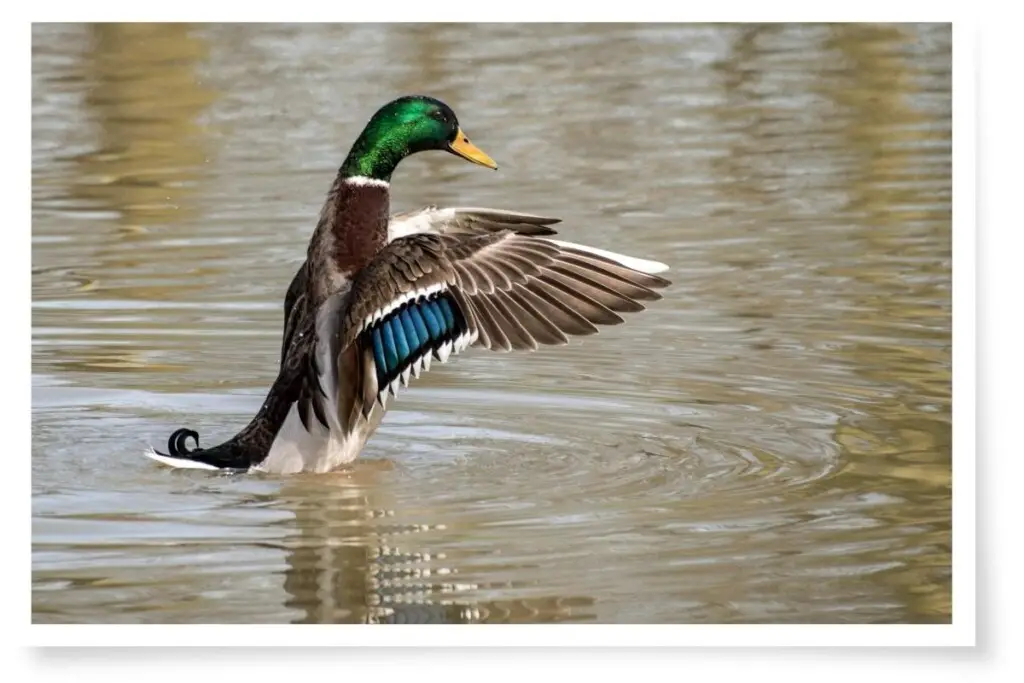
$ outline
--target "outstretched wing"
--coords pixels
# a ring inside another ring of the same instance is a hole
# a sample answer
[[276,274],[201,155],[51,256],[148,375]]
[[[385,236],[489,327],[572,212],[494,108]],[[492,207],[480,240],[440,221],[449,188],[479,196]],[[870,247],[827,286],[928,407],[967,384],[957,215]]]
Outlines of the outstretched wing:
[[353,349],[360,362],[362,387],[358,406],[368,415],[374,401],[385,403],[388,391],[396,396],[399,388],[429,366],[432,357],[443,362],[471,344],[494,350],[535,349],[541,344],[566,344],[570,336],[596,333],[597,326],[622,323],[620,313],[644,310],[641,301],[661,298],[656,291],[670,282],[648,271],[665,269],[664,265],[504,230],[471,233],[417,233],[395,239],[353,280],[343,317],[338,323],[337,351]]

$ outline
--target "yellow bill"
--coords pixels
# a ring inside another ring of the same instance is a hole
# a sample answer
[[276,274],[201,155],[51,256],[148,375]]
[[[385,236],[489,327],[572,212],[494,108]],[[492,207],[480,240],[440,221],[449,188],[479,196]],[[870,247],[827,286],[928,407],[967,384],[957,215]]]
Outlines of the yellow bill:
[[449,143],[449,150],[453,153],[471,162],[493,169],[497,169],[497,164],[485,153],[469,141],[468,137],[464,134],[460,127],[457,131],[455,140]]

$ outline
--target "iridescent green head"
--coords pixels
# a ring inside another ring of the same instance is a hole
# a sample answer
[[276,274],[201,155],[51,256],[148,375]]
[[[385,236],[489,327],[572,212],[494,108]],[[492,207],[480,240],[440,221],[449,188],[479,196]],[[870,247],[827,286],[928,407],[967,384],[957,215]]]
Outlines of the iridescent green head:
[[376,112],[354,144],[340,171],[342,177],[362,176],[388,181],[400,161],[408,155],[425,150],[443,150],[492,169],[498,168],[493,160],[469,141],[460,128],[455,114],[450,107],[439,100],[423,96],[406,96],[388,103]]

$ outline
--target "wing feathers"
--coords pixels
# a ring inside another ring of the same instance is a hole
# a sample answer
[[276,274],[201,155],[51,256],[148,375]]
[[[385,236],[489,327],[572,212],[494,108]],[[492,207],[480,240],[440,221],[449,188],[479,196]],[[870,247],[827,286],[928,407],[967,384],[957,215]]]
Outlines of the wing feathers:
[[477,300],[473,300],[470,305],[473,310],[479,314],[480,329],[482,333],[478,339],[478,343],[488,348],[499,351],[511,351],[513,347],[503,330],[502,313],[496,309],[490,297],[481,297]]
[[529,286],[519,293],[532,302],[538,310],[543,311],[546,317],[561,330],[568,335],[581,336],[592,334],[598,331],[596,326],[586,317],[572,306],[575,299],[569,300],[558,290],[553,288],[542,280],[533,280]]
[[621,291],[624,290],[633,290],[637,287],[631,283],[618,282],[610,276],[604,273],[592,271],[587,271],[571,264],[561,263],[554,264],[548,274],[561,276],[565,284],[581,291],[611,310],[623,312],[636,312],[644,310],[644,306]]
[[549,292],[591,322],[596,324],[613,325],[620,323],[624,320],[602,302],[592,295],[600,296],[602,291],[582,281],[568,277],[556,271],[550,271],[545,273],[538,279],[549,287]]
[[514,350],[533,350],[537,349],[537,343],[526,328],[520,321],[522,311],[508,296],[495,295],[485,297],[498,314],[497,322],[501,326],[501,330],[509,341]]
[[[375,401],[385,402],[388,393],[394,394],[428,366],[431,356],[443,361],[470,343],[499,352],[567,343],[570,336],[594,334],[600,325],[615,325],[624,321],[620,314],[643,310],[643,301],[659,299],[656,290],[669,284],[666,279],[625,266],[610,252],[590,252],[569,243],[561,243],[509,229],[513,214],[483,210],[460,209],[423,211],[402,220],[442,228],[443,232],[420,232],[395,239],[354,277],[338,348],[345,349],[358,340],[362,362],[361,406],[365,414]],[[515,217],[522,225],[546,226],[552,220],[522,215]],[[500,230],[480,226],[504,225]]]
[[530,292],[524,288],[517,288],[507,293],[509,300],[515,303],[522,312],[521,319],[531,335],[538,343],[548,345],[559,345],[568,343],[568,338],[563,330],[555,323],[534,303],[535,299],[530,299]]

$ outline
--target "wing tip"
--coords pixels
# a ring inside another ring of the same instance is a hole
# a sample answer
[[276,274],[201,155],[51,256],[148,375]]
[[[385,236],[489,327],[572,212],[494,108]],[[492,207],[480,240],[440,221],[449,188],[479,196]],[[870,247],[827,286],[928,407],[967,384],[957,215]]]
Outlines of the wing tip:
[[580,251],[613,261],[624,267],[649,275],[666,272],[670,269],[668,265],[658,261],[636,257],[590,246],[562,240],[550,239],[549,241],[561,247]]
[[647,270],[643,271],[649,274],[656,274],[670,271],[670,266],[664,263],[657,261],[645,259],[635,259],[641,261],[647,266]]

